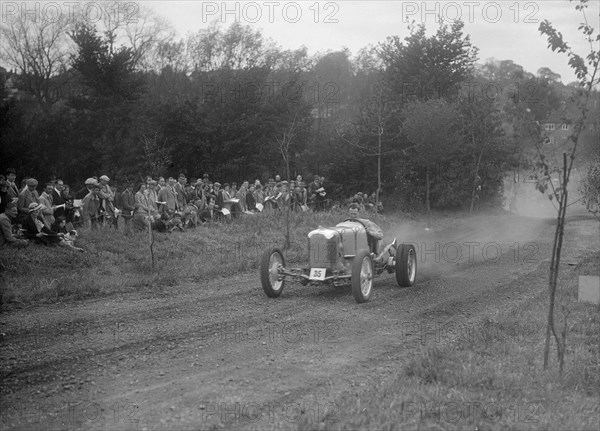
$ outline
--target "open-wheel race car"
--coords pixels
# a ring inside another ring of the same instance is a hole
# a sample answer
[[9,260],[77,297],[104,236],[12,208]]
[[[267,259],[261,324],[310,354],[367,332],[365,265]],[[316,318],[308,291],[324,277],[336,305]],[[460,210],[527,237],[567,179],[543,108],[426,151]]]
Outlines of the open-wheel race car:
[[342,286],[351,284],[353,296],[358,303],[364,303],[371,298],[374,277],[381,275],[383,272],[394,273],[399,287],[411,287],[415,282],[417,267],[415,247],[410,244],[398,244],[396,238],[386,246],[380,246],[376,234],[372,230],[372,226],[378,227],[368,220],[351,218],[330,228],[319,227],[308,234],[308,266],[293,268],[286,267],[284,256],[280,248],[271,247],[262,254],[260,265],[261,284],[266,295],[273,298],[280,296],[287,280],[305,285],[325,285]]

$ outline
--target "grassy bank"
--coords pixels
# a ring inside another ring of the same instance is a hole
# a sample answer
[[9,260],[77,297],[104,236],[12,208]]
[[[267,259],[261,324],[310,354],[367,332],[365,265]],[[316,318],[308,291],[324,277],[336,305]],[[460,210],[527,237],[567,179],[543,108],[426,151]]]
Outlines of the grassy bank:
[[[343,394],[336,402],[339,412],[344,412],[336,423],[324,424],[322,429],[417,430],[443,429],[448,430],[525,430],[529,429],[560,430],[597,430],[600,417],[600,355],[598,341],[600,330],[600,314],[598,305],[577,302],[578,275],[600,275],[600,253],[589,254],[577,267],[561,269],[559,300],[568,310],[566,367],[564,375],[559,377],[554,344],[551,350],[551,370],[542,370],[544,340],[547,315],[547,264],[541,264],[536,271],[519,280],[510,290],[535,292],[513,308],[503,310],[473,323],[429,337],[432,341],[423,346],[418,343],[406,347],[405,361],[399,362],[395,378],[382,382],[374,380],[363,393]],[[562,323],[564,315],[561,308],[557,308],[557,315]],[[299,429],[311,429],[311,424],[305,423]]]
[[[3,308],[41,303],[80,299],[134,291],[160,292],[163,287],[221,277],[256,269],[262,252],[270,245],[283,246],[286,231],[284,214],[246,216],[225,224],[209,224],[182,232],[176,231],[170,234],[154,233],[154,269],[152,262],[148,232],[124,236],[122,225],[119,232],[105,227],[96,231],[81,231],[76,244],[87,251],[80,254],[58,247],[46,247],[33,244],[23,250],[0,249],[0,282]],[[327,226],[336,224],[346,216],[345,212],[331,212],[290,214],[290,238],[291,246],[286,255],[291,262],[306,260],[307,233],[320,225]],[[408,219],[404,214],[387,215],[374,218],[385,229],[391,226],[391,220]]]

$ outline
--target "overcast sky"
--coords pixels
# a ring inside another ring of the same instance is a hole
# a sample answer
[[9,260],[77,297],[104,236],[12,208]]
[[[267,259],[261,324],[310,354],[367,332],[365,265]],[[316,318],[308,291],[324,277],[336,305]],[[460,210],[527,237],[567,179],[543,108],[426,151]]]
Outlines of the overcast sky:
[[[449,22],[460,17],[465,23],[465,32],[471,36],[472,43],[480,49],[479,56],[481,63],[492,57],[499,60],[510,59],[524,67],[526,71],[534,73],[541,67],[548,67],[561,75],[564,83],[572,82],[576,78],[568,66],[566,55],[551,52],[547,47],[546,39],[538,31],[539,23],[547,19],[562,33],[567,41],[584,57],[589,51],[589,45],[577,30],[578,24],[584,20],[581,13],[575,10],[576,3],[565,0],[523,1],[444,1],[440,2],[406,1],[283,1],[242,1],[234,2],[185,0],[181,1],[154,1],[144,2],[173,24],[181,36],[208,26],[210,22],[216,20],[226,27],[236,20],[262,29],[265,36],[272,39],[285,48],[295,49],[305,44],[311,54],[348,47],[354,55],[362,47],[384,41],[389,35],[398,35],[403,38],[408,34],[407,26],[409,22],[424,23],[430,33],[436,29],[438,16]],[[598,31],[600,2],[591,0],[586,13],[589,23]]]

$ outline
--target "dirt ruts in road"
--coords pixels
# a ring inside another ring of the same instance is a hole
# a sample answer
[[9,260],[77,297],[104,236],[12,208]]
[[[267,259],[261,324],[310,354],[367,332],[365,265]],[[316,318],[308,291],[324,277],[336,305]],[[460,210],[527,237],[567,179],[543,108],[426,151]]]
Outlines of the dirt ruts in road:
[[[2,384],[2,424],[4,429],[181,429],[218,428],[294,429],[301,420],[319,424],[341,418],[345,414],[337,409],[336,398],[345,391],[358,391],[399,372],[419,346],[436,341],[436,328],[449,322],[466,325],[491,309],[521,300],[534,291],[511,291],[511,282],[532,273],[547,258],[553,231],[552,225],[541,220],[511,217],[491,220],[480,224],[458,223],[446,231],[421,236],[429,255],[420,256],[417,284],[409,289],[398,289],[392,274],[376,280],[372,301],[361,305],[354,303],[349,288],[330,288],[287,286],[279,299],[267,299],[254,272],[199,285],[187,284],[160,289],[159,294],[144,293],[13,311],[2,316],[1,368]],[[439,242],[440,254],[445,244],[471,242],[498,244],[502,251],[475,259],[435,259],[435,242]],[[582,220],[567,225],[575,233],[565,246],[566,256],[576,257],[599,244],[597,239],[582,240],[593,222]],[[535,244],[526,261],[515,248],[514,242]],[[417,241],[415,232],[406,238]]]

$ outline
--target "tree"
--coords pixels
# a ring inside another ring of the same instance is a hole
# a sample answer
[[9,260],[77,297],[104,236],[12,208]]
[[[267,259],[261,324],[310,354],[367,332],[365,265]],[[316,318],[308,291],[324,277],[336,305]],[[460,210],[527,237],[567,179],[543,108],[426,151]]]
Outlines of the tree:
[[3,23],[0,27],[0,35],[3,41],[0,45],[0,57],[21,73],[20,80],[42,108],[46,110],[57,100],[56,94],[60,89],[54,87],[53,80],[57,75],[66,70],[67,63],[72,49],[72,44],[67,36],[67,32],[73,25],[65,14],[60,14],[53,20],[37,17],[31,18],[22,12],[14,15],[2,16]]
[[464,23],[458,19],[449,27],[441,21],[436,33],[430,37],[425,36],[425,26],[421,25],[416,28],[411,28],[411,34],[401,43],[399,36],[388,37],[387,41],[379,46],[379,52],[385,66],[389,81],[395,94],[401,97],[403,101],[415,98],[420,100],[444,97],[455,86],[470,78],[473,74],[478,50],[471,44],[469,36],[463,34]]
[[458,131],[459,120],[457,111],[453,105],[445,101],[432,99],[427,101],[413,101],[405,106],[404,113],[403,132],[411,143],[415,145],[413,158],[416,162],[425,169],[426,187],[425,201],[428,217],[428,227],[429,229],[431,208],[430,199],[430,193],[432,181],[433,168],[449,158],[451,154],[455,151],[458,140]]
[[[559,337],[555,325],[554,310],[557,284],[564,231],[566,213],[568,205],[568,185],[580,137],[585,128],[590,108],[589,104],[593,88],[600,83],[598,72],[600,60],[600,51],[596,45],[600,39],[600,34],[594,35],[595,29],[589,25],[585,11],[587,7],[588,0],[579,0],[576,9],[581,12],[584,22],[578,26],[590,45],[590,50],[585,59],[573,51],[569,45],[564,41],[562,34],[556,30],[548,20],[544,20],[539,27],[539,31],[548,38],[548,46],[553,52],[566,53],[569,59],[568,63],[575,72],[581,90],[577,94],[577,105],[579,109],[579,117],[575,119],[564,119],[573,122],[573,132],[569,138],[572,146],[568,154],[563,152],[563,162],[561,167],[550,166],[541,149],[539,151],[537,188],[543,193],[550,188],[552,192],[552,197],[556,199],[559,205],[549,276],[549,299],[548,318],[544,354],[544,369],[548,368],[551,335],[555,338],[560,374],[564,368],[564,359],[566,348],[566,338],[567,316],[564,320],[564,329]],[[560,186],[555,186],[553,180],[557,177]]]
[[600,156],[593,161],[593,162],[589,168],[586,177],[581,182],[579,190],[582,196],[583,205],[587,208],[586,209],[596,217],[600,219]]

